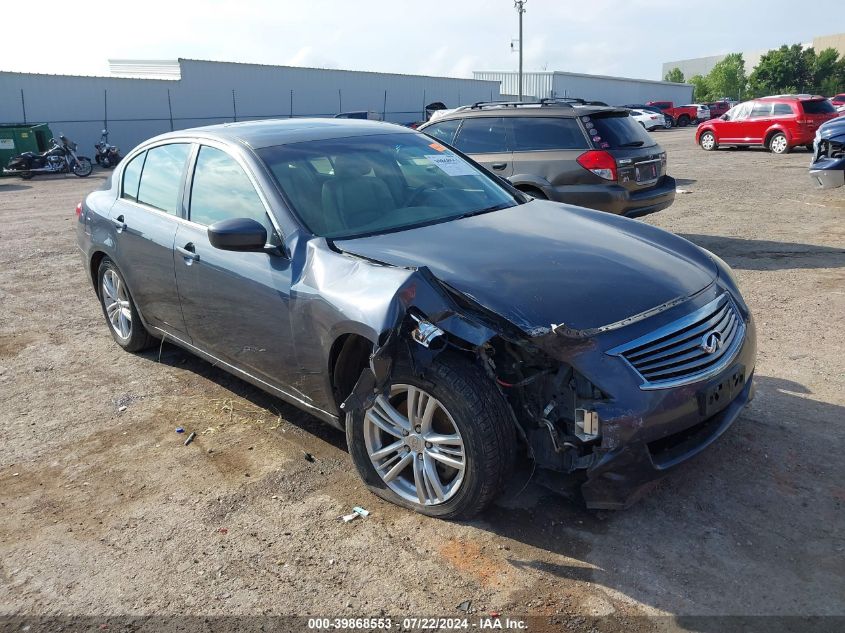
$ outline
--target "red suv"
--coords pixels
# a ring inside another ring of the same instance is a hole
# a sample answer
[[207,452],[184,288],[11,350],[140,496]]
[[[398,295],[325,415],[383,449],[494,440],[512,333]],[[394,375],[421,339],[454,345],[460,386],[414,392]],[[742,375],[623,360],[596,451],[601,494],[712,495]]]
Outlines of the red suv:
[[836,110],[826,98],[818,96],[785,96],[766,97],[745,102],[733,107],[721,117],[704,122],[696,130],[696,142],[706,151],[716,150],[720,145],[737,146],[761,145],[778,154],[788,153],[792,148],[803,145],[811,150],[816,129],[823,123],[837,116]]
[[835,106],[841,106],[845,105],[845,93],[841,93],[836,95],[830,99],[831,103]]

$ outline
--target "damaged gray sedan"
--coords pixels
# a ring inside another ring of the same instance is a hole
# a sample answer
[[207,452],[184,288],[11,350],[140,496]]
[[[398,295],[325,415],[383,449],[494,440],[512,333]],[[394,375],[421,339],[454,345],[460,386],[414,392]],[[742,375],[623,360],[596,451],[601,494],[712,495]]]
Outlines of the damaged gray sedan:
[[714,255],[661,229],[613,215],[526,197],[458,152],[415,131],[380,122],[302,119],[240,123],[187,130],[156,137],[132,150],[106,185],[78,206],[78,241],[113,340],[128,351],[140,351],[164,338],[345,431],[352,460],[368,487],[383,498],[434,517],[466,517],[483,509],[500,492],[520,462],[577,478],[586,504],[594,509],[626,507],[668,470],[701,452],[729,427],[752,396],[756,352],[754,322],[728,266]]

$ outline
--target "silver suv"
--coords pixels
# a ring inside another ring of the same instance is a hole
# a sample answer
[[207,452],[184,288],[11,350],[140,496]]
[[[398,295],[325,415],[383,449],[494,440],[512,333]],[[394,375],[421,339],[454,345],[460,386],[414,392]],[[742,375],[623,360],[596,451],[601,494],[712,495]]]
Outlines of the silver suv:
[[466,154],[495,174],[508,179],[517,188],[533,196],[634,217],[665,209],[674,202],[676,180],[666,173],[666,154],[648,133],[630,117],[627,109],[574,103],[563,100],[542,100],[534,103],[500,102],[482,102],[456,109],[422,126],[420,130]]

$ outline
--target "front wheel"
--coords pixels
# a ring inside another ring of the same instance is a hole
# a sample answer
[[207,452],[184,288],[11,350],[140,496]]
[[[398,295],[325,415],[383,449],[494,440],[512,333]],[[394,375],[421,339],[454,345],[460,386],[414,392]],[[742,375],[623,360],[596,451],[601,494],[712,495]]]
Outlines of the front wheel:
[[90,175],[93,171],[93,167],[90,159],[83,157],[79,157],[73,167],[73,172],[76,176],[81,177],[86,177]]
[[712,132],[708,131],[701,134],[699,141],[701,147],[706,151],[711,151],[715,150],[718,146],[715,136]]
[[784,154],[788,153],[790,149],[788,143],[786,136],[782,133],[777,133],[769,140],[769,148],[772,153],[779,154]]
[[20,175],[21,179],[26,180],[32,179],[34,174],[31,172],[21,172]]
[[371,491],[384,499],[429,516],[449,519],[470,517],[488,506],[503,487],[512,467],[516,446],[516,439],[508,404],[482,369],[460,356],[444,352],[430,366],[422,377],[417,376],[410,366],[401,363],[396,366],[388,395],[379,395],[371,408],[347,416],[347,440],[350,454],[361,477]]
[[105,257],[98,268],[98,293],[103,313],[110,327],[111,334],[117,343],[125,350],[131,352],[136,352],[150,347],[154,341],[141,322],[137,309],[121,274],[113,262]]

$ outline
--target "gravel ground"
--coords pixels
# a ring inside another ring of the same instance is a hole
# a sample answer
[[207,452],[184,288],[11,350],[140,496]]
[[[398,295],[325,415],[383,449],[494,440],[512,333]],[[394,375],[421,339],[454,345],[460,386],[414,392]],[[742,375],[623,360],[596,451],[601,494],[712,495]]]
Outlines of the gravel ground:
[[[545,616],[536,629],[563,619],[570,628],[601,630],[653,630],[684,626],[687,616],[752,615],[845,615],[845,360],[845,190],[815,191],[807,177],[808,152],[777,156],[760,150],[703,152],[694,145],[690,129],[657,132],[683,193],[671,208],[643,219],[709,248],[732,265],[759,326],[758,397],[719,443],[666,478],[647,498],[625,512],[591,513],[533,483],[472,522],[442,522],[393,507],[370,495],[355,476],[341,433],[169,344],[139,356],[124,353],[111,340],[75,246],[74,207],[105,175],[0,181],[0,615],[261,615],[271,614],[370,615],[462,615],[455,606],[471,599],[471,612]],[[346,524],[337,519],[358,504],[371,510],[371,516]],[[199,434],[188,448],[173,430],[180,425]]]

